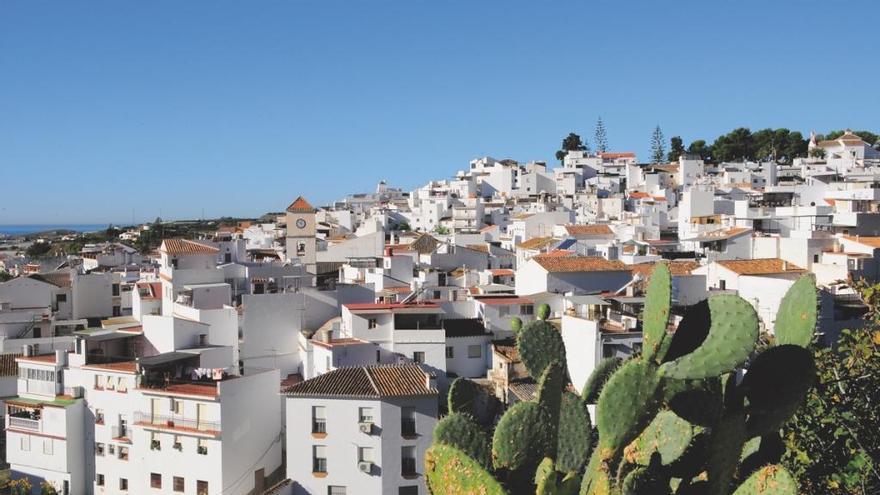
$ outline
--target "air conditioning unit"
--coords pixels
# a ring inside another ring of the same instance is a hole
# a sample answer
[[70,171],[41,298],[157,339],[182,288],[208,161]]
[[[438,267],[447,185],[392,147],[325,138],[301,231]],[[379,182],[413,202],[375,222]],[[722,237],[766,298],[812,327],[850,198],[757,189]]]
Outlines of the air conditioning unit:
[[362,461],[358,463],[358,467],[360,471],[366,473],[370,473],[372,470],[373,463],[368,461]]
[[372,432],[373,424],[368,422],[362,422],[360,423],[359,424],[359,430],[363,433],[367,434],[371,434]]

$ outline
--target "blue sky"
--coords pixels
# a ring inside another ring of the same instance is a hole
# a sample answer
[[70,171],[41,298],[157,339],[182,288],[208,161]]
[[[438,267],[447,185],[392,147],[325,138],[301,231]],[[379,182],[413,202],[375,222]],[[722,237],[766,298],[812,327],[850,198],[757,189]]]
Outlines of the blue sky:
[[[659,123],[667,136],[709,140],[735,127],[788,127],[806,132],[848,127],[878,130],[880,99],[876,45],[869,27],[834,20],[832,4],[809,1],[581,1],[577,2],[391,1],[162,1],[48,2],[37,0],[4,0],[0,12],[0,223],[113,222],[162,218],[175,219],[227,215],[245,216],[280,210],[301,193],[318,205],[352,192],[372,190],[380,178],[409,189],[432,178],[446,178],[478,156],[552,160],[563,136],[573,130],[591,139],[598,115],[605,119],[610,147],[647,155],[652,128]],[[850,1],[845,8],[848,14],[877,12],[871,1]]]

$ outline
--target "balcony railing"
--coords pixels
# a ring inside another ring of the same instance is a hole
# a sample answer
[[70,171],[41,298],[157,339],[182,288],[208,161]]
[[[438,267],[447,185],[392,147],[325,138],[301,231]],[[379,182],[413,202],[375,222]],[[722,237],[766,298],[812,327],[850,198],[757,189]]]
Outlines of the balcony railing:
[[25,418],[21,417],[9,416],[9,427],[24,429],[35,431],[40,431],[40,420]]
[[221,423],[214,421],[208,421],[193,419],[187,419],[179,416],[157,415],[140,412],[136,412],[134,417],[135,423],[141,426],[153,426],[161,428],[165,428],[206,432],[221,432]]

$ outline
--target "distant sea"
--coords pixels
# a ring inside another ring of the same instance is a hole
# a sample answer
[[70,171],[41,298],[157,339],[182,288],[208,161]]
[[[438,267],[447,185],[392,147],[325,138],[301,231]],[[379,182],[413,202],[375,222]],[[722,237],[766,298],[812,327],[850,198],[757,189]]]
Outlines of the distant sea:
[[108,229],[109,224],[32,224],[30,225],[0,225],[0,234],[11,235],[20,235],[55,230],[69,230],[79,232],[91,232]]

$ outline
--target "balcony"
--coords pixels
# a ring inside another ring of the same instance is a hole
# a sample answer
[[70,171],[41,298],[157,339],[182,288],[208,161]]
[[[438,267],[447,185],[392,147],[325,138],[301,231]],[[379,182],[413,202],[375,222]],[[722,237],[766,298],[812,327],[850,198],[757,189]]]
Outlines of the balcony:
[[214,421],[208,421],[184,418],[180,416],[160,415],[156,415],[144,412],[136,412],[134,418],[134,423],[138,426],[155,429],[219,436],[221,429],[221,423]]
[[33,431],[38,433],[41,429],[41,421],[38,419],[32,419],[23,417],[9,416],[7,424],[7,428],[19,429]]

